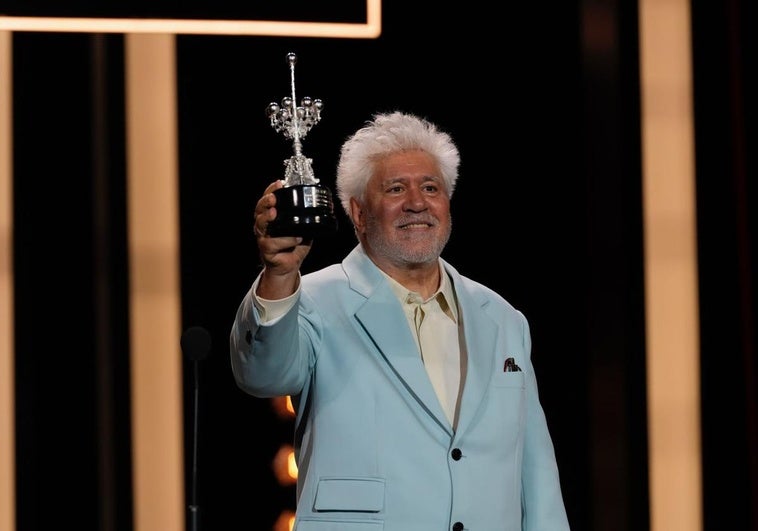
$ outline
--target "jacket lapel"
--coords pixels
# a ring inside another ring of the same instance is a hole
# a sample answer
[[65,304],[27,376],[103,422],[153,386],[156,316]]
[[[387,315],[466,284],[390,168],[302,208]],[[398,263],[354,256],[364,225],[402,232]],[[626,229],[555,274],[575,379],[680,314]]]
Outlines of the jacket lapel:
[[356,318],[378,350],[382,358],[417,405],[421,406],[439,425],[449,432],[450,428],[422,361],[401,305],[382,274],[359,247],[355,248],[342,263],[353,289],[366,297],[365,303],[359,307],[355,314]]
[[459,306],[459,317],[463,326],[467,357],[467,371],[461,401],[456,436],[463,434],[471,423],[483,399],[492,376],[492,371],[497,369],[494,364],[496,357],[495,353],[497,336],[499,328],[484,309],[490,303],[488,298],[471,292],[467,290],[459,273],[450,264],[444,263],[445,267],[453,282]]

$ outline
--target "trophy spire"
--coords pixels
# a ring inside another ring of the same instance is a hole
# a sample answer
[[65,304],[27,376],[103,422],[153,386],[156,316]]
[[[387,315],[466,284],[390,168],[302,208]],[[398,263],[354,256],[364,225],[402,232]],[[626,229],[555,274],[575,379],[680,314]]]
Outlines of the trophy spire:
[[297,106],[295,79],[295,65],[298,59],[294,53],[288,53],[287,60],[290,70],[291,95],[283,98],[280,105],[276,103],[269,103],[266,112],[275,131],[283,133],[285,137],[293,140],[293,147],[294,155],[285,161],[285,187],[300,184],[316,184],[320,181],[315,177],[312,167],[312,159],[305,157],[302,151],[302,140],[311,129],[315,125],[320,121],[323,104],[322,100],[305,96]]

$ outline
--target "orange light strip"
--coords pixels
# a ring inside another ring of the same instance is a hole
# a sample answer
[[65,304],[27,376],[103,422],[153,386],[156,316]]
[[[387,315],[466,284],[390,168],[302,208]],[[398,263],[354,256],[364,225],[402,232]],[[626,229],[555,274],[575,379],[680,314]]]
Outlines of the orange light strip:
[[344,38],[377,38],[381,33],[381,0],[366,0],[367,17],[365,23],[330,23],[240,20],[144,19],[116,18],[27,17],[0,16],[0,30],[21,31],[83,32],[108,33],[157,33],[180,34],[212,34]]
[[166,34],[150,35],[127,35],[125,40],[128,180],[128,224],[129,240],[131,373],[134,525],[135,531],[185,531],[183,449],[182,361],[179,342],[181,331],[178,189],[178,155],[175,65],[175,36]]
[[650,515],[651,531],[698,531],[702,529],[702,479],[701,475],[699,327],[694,155],[694,141],[689,0],[642,0],[639,4],[642,119],[645,278]]
[[12,141],[12,44],[10,32],[0,31],[0,114],[0,529],[10,530],[15,529],[15,439],[14,332],[13,222]]

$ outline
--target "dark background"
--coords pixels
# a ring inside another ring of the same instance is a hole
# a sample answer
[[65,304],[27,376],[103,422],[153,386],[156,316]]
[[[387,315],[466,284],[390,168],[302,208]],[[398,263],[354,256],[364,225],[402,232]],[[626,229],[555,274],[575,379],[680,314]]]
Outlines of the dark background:
[[[228,359],[228,336],[237,306],[259,269],[252,229],[254,202],[269,182],[280,177],[292,145],[268,125],[264,107],[290,93],[286,53],[297,53],[297,93],[324,100],[323,118],[302,143],[318,177],[332,188],[339,144],[375,112],[399,109],[424,115],[452,134],[462,154],[459,184],[453,200],[453,236],[443,256],[469,277],[489,285],[525,313],[530,322],[541,397],[553,436],[571,529],[601,531],[648,530],[647,457],[637,2],[582,1],[508,6],[504,14],[482,0],[447,7],[439,2],[384,0],[382,34],[377,40],[178,35],[177,44],[183,325],[205,327],[214,339],[210,356],[199,363],[200,392],[197,500],[205,530],[270,530],[280,511],[294,506],[294,487],[280,486],[270,464],[280,445],[292,442],[292,421],[277,416],[270,402],[245,395],[234,385]],[[124,130],[123,35],[14,33],[14,247],[16,342],[17,521],[19,531],[46,530],[74,520],[77,529],[131,530],[128,321]],[[714,5],[692,4],[695,107],[705,531],[758,530],[758,437],[755,326],[756,278],[755,106],[748,65],[756,64],[755,7],[733,0]],[[334,238],[316,241],[306,264],[307,272],[338,260],[356,244],[349,223],[339,209],[340,232]],[[190,503],[194,363],[185,362],[187,496]]]

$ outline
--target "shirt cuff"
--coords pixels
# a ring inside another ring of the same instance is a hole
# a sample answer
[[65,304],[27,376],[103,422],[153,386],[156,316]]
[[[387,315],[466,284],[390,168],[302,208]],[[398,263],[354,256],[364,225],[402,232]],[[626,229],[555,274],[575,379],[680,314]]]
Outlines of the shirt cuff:
[[261,325],[273,325],[284,316],[287,312],[293,308],[296,303],[300,290],[300,283],[298,280],[298,285],[294,293],[286,298],[274,300],[261,298],[256,293],[261,276],[259,275],[254,282],[251,291],[253,295],[253,302],[259,314]]

